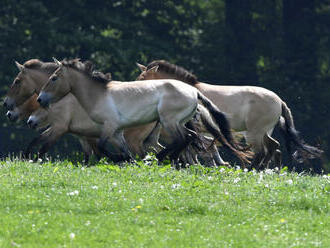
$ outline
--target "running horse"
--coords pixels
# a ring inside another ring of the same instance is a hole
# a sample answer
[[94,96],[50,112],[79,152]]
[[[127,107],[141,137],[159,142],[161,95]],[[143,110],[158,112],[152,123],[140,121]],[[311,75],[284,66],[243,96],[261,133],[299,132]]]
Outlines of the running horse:
[[[67,133],[76,134],[83,150],[85,163],[88,163],[90,156],[94,153],[99,159],[102,155],[97,148],[97,135],[92,136],[93,132],[98,128],[90,120],[87,115],[81,114],[81,110],[82,110],[77,101],[72,95],[68,95],[61,101],[47,109],[41,108],[37,100],[38,94],[34,94],[22,104],[7,112],[7,116],[10,121],[22,121],[28,119],[27,124],[32,128],[43,132],[38,136],[32,140],[23,154],[24,158],[28,158],[31,153],[33,147],[42,144],[42,146],[38,153],[41,158],[49,149],[63,134]],[[80,116],[82,118],[76,118]]]
[[[193,141],[198,139],[198,135],[186,125],[196,113],[198,104],[204,105],[215,119],[218,126],[221,131],[225,130],[227,137],[232,137],[224,116],[213,103],[195,88],[177,80],[152,80],[146,81],[124,82],[113,81],[106,83],[93,79],[86,65],[78,60],[60,61],[54,59],[59,68],[50,77],[48,81],[43,87],[38,98],[38,102],[45,107],[52,103],[56,102],[63,98],[67,94],[72,93],[77,99],[81,105],[93,120],[102,126],[102,130],[99,144],[99,148],[103,151],[107,140],[118,149],[126,160],[131,158],[131,154],[123,135],[123,130],[126,128],[143,125],[158,121],[166,131],[172,135],[173,139],[173,143],[156,155],[158,159],[163,160],[168,153],[171,159],[176,159],[184,148]],[[247,155],[243,151],[239,151],[235,148],[234,140],[228,140],[223,137],[216,136],[216,138],[234,152],[243,163],[248,161]]]
[[[46,110],[41,109],[36,113],[35,118],[30,119],[32,127],[38,122],[32,123],[35,120],[40,120],[40,117],[45,118],[49,121],[50,127],[45,130],[41,135],[33,140],[23,155],[27,156],[33,147],[42,143],[43,145],[39,151],[40,155],[46,153],[53,143],[66,132],[71,132],[83,138],[79,139],[85,153],[85,161],[88,160],[89,155],[92,147],[96,154],[100,155],[96,145],[95,147],[93,138],[98,138],[97,134],[98,130],[98,124],[92,121],[73,95],[69,94],[63,103],[58,102],[55,107],[51,107]],[[39,108],[39,104],[37,101],[37,97],[42,87],[48,80],[48,79],[58,67],[55,63],[45,62],[35,59],[31,59],[22,64],[15,62],[19,71],[8,91],[4,103],[4,107],[8,108],[7,117],[13,121],[17,119],[22,120],[28,118],[35,110]],[[144,140],[150,135],[156,124],[147,126],[127,129],[125,132],[125,136],[133,153],[141,157],[143,157],[150,146],[155,144]],[[98,80],[109,81],[109,75],[93,72],[93,77]],[[86,139],[91,142],[85,142]],[[88,143],[91,143],[88,149]]]
[[214,85],[198,81],[196,76],[179,66],[170,63],[164,60],[156,60],[146,66],[136,63],[142,72],[136,80],[177,79],[195,87],[207,97],[220,109],[226,113],[232,128],[236,131],[244,131],[244,135],[248,144],[252,145],[252,149],[255,153],[255,157],[252,163],[252,167],[261,168],[266,167],[274,155],[275,166],[280,167],[281,163],[281,157],[280,144],[271,135],[276,124],[279,123],[285,137],[288,150],[290,153],[290,143],[294,144],[301,150],[307,153],[312,157],[319,157],[324,151],[307,144],[299,137],[294,125],[292,114],[286,103],[277,95],[273,92],[262,87],[250,86],[232,86]]

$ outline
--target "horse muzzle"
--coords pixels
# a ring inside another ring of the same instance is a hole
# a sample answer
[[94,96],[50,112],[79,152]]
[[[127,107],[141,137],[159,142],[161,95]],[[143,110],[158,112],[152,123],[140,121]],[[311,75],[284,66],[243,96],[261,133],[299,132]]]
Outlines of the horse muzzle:
[[17,120],[18,118],[18,114],[14,111],[8,111],[6,115],[9,120],[13,122]]
[[38,122],[34,116],[30,116],[28,120],[27,121],[28,126],[33,129],[36,129],[38,125]]
[[8,97],[6,97],[4,101],[3,106],[8,110],[12,111],[14,108],[15,107],[15,103],[13,99]]
[[50,102],[50,94],[42,91],[42,93],[41,91],[37,99],[37,100],[42,107],[48,107]]

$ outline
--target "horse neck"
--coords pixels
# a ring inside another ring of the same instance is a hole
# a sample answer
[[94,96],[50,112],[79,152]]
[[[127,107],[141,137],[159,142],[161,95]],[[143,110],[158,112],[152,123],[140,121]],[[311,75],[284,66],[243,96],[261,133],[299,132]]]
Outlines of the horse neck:
[[164,72],[156,72],[157,74],[157,78],[160,79],[173,79],[178,80],[190,85],[194,86],[194,84],[192,84],[186,81],[177,75],[173,74],[171,74]]
[[39,125],[43,127],[44,127],[44,126],[49,124],[49,119],[48,110],[47,110],[43,108],[39,108],[33,112],[32,115],[34,115],[38,117],[39,121]]
[[77,71],[74,69],[70,68],[71,72],[70,73],[70,77],[68,81],[70,85],[71,91],[71,92],[76,98],[82,107],[89,113],[91,112],[93,108],[96,104],[99,98],[103,95],[106,90],[104,86],[100,83],[96,82],[88,76],[81,72]]
[[23,119],[24,119],[31,115],[35,110],[39,108],[39,102],[38,104],[37,99],[38,95],[37,94],[33,94],[28,100],[23,103],[20,109],[20,118]]

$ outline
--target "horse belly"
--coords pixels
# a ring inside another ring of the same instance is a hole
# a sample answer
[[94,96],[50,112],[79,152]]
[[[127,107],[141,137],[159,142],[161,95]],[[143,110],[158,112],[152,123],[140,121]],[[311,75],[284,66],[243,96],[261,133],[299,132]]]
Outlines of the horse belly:
[[75,134],[78,135],[90,137],[99,137],[101,133],[101,126],[90,120],[86,120],[84,121],[71,123],[69,128],[70,132]]
[[159,117],[156,104],[152,104],[150,105],[146,105],[142,107],[144,108],[135,109],[137,108],[132,108],[132,110],[128,111],[127,110],[125,114],[120,114],[121,119],[120,117],[121,125],[124,127],[128,127],[137,126],[149,123],[155,121],[159,119]]

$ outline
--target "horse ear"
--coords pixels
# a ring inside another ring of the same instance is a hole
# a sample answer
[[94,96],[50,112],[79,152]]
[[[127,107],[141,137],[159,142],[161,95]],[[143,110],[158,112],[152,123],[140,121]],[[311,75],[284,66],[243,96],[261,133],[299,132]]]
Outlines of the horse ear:
[[151,72],[156,73],[159,67],[159,65],[155,66],[149,69],[148,72]]
[[106,73],[105,75],[107,80],[111,81],[112,80],[112,76],[111,73]]
[[147,69],[147,67],[141,64],[137,63],[135,64],[139,67],[142,72],[146,71]]
[[88,72],[92,72],[93,70],[94,65],[93,64],[91,61],[88,60],[84,62],[85,67]]
[[59,66],[60,66],[63,64],[59,61],[54,57],[53,58],[54,62]]
[[19,63],[20,62],[15,61],[15,65],[16,65],[20,72],[22,72],[24,68],[24,66]]

